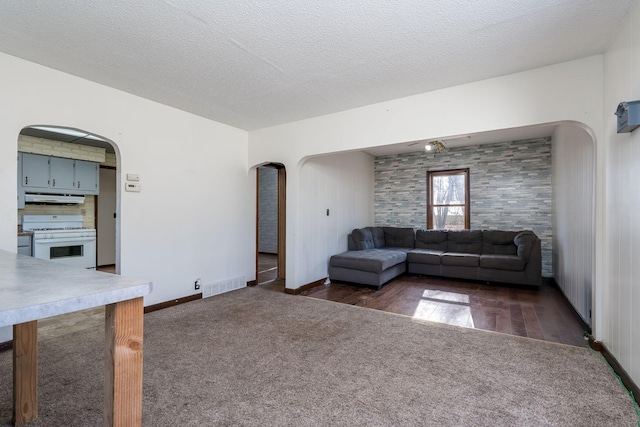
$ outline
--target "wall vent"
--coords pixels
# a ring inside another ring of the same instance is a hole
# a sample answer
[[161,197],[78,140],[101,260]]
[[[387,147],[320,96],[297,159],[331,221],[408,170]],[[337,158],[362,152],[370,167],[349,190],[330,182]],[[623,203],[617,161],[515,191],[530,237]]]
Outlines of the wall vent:
[[239,276],[220,280],[210,283],[205,283],[202,288],[202,297],[205,298],[212,296],[239,289],[246,287],[246,280],[244,276]]

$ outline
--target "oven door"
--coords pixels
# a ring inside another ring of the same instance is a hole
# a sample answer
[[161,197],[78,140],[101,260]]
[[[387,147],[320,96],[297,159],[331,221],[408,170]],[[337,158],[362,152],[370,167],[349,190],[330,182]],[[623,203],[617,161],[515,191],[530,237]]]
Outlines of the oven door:
[[95,237],[83,237],[44,239],[34,239],[33,257],[48,260],[61,264],[83,268],[96,268],[96,241]]

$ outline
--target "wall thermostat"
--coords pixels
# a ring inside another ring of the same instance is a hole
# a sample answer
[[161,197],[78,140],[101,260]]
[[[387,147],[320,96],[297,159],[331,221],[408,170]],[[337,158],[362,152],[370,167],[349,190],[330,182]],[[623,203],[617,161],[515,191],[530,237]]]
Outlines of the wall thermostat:
[[125,185],[125,191],[130,192],[140,192],[141,190],[141,185],[140,183],[130,182],[126,182]]

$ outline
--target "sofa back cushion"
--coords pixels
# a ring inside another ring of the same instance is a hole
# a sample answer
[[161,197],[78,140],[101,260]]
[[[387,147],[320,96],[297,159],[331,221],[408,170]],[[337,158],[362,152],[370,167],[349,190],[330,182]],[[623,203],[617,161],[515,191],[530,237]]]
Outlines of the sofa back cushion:
[[386,246],[385,242],[384,233],[383,229],[380,227],[367,227],[371,233],[373,240],[375,249],[376,248],[383,248]]
[[417,230],[416,233],[415,243],[415,247],[421,249],[426,249],[442,251],[447,251],[447,231],[439,230]]
[[482,231],[478,230],[461,230],[459,231],[447,231],[447,251],[450,252],[477,254],[481,254],[482,248]]
[[391,247],[414,248],[415,233],[413,228],[385,227],[383,227],[384,239],[385,243],[385,247]]
[[487,230],[482,231],[482,254],[491,255],[517,255],[517,247],[514,241],[514,239],[518,232],[509,231]]
[[354,229],[351,234],[356,250],[360,250],[371,249],[375,248],[373,238],[370,230],[366,228],[359,229]]

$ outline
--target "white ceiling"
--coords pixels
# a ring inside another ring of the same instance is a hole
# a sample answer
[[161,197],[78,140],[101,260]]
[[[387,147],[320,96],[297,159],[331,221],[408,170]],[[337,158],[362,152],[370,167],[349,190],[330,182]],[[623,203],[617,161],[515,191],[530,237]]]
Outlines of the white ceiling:
[[0,51],[249,131],[250,130],[340,111],[382,101],[602,53],[635,0],[321,0],[262,0],[240,1],[216,0],[110,0],[106,1],[2,0],[0,4]]

